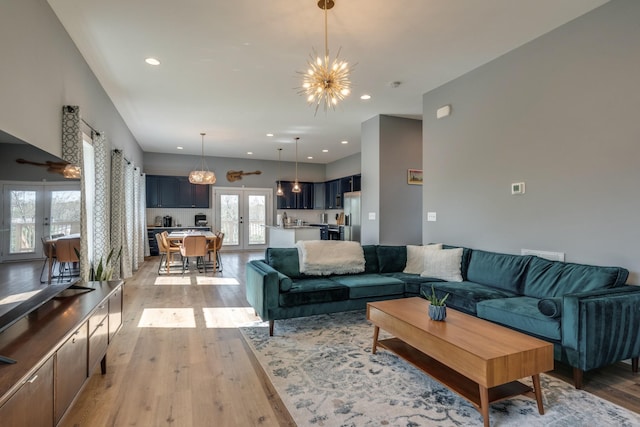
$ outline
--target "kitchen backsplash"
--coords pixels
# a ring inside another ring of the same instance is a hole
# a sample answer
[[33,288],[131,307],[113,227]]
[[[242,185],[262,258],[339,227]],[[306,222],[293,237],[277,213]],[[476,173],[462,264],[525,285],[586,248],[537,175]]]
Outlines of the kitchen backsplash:
[[[327,221],[328,224],[336,224],[337,220],[336,215],[343,213],[342,209],[313,210],[312,210],[283,209],[281,210],[277,210],[277,215],[283,215],[284,211],[288,215],[286,216],[292,219],[292,222],[298,219],[311,224],[320,223],[321,221],[321,214],[326,213],[328,218]],[[274,226],[277,219],[274,217]]]
[[212,227],[213,219],[213,209],[176,208],[147,208],[146,211],[147,226],[154,226],[156,216],[163,217],[167,215],[171,216],[173,219],[173,226],[180,226],[184,227],[195,226],[195,214],[205,214],[207,217],[208,225]]

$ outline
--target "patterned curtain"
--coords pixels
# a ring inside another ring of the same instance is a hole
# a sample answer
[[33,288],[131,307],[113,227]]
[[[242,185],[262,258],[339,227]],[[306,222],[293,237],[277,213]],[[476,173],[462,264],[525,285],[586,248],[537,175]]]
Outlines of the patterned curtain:
[[62,123],[62,159],[81,168],[81,201],[81,227],[80,262],[80,278],[84,281],[88,281],[90,273],[87,234],[88,236],[86,207],[84,201],[86,198],[86,191],[85,170],[83,158],[83,142],[80,127],[81,120],[79,106],[63,106]]
[[124,245],[125,239],[124,223],[125,215],[125,210],[124,169],[125,161],[123,153],[119,150],[113,150],[111,158],[111,243],[113,248],[118,252],[122,247],[122,256],[119,263],[114,264],[114,269],[113,278],[119,278],[124,276],[121,273],[121,265],[124,265],[124,261],[126,246]]
[[134,167],[130,162],[125,162],[124,169],[124,221],[123,252],[122,277],[125,278],[131,277],[133,273],[132,270],[134,258],[136,251],[134,235],[135,232],[134,189],[135,174]]
[[138,214],[140,201],[140,169],[134,166],[133,171],[133,209],[132,213],[133,225],[133,239],[132,262],[132,266],[134,271],[138,269],[139,266],[145,259],[140,257],[140,231],[141,229],[140,218]]
[[101,259],[105,262],[111,249],[110,228],[110,210],[109,151],[104,134],[93,131],[92,136],[94,151],[95,177],[95,192],[94,215],[94,266],[95,268]]

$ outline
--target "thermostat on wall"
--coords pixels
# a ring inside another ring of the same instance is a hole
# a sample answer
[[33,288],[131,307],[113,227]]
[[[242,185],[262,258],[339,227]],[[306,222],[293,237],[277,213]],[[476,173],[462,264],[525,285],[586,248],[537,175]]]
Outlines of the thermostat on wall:
[[511,186],[511,194],[513,195],[520,194],[524,194],[525,192],[525,183],[523,182],[519,182],[521,183],[512,183]]

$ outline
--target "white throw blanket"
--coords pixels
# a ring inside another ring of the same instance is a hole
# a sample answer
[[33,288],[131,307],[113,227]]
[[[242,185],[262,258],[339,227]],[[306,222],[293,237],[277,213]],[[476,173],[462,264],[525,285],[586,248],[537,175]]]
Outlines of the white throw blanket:
[[364,271],[365,265],[364,252],[359,242],[345,241],[319,240],[308,240],[306,241],[298,241],[296,247],[298,248],[300,272],[309,275],[322,275],[341,274],[360,273]]

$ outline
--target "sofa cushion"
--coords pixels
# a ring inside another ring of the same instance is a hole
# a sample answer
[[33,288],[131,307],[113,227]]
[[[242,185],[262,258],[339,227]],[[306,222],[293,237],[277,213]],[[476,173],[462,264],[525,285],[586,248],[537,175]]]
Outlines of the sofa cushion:
[[349,288],[349,296],[351,299],[358,298],[363,298],[396,295],[403,296],[405,285],[401,280],[388,276],[376,274],[358,274],[360,275],[334,276],[331,279]]
[[433,284],[437,297],[442,298],[449,292],[449,297],[447,298],[446,305],[458,310],[476,315],[476,304],[481,301],[492,299],[507,298],[517,296],[515,293],[500,289],[486,286],[477,283],[466,281],[461,282],[437,282],[425,283],[421,285],[421,292],[431,295],[431,287]]
[[406,246],[387,246],[381,245],[377,247],[377,253],[378,257],[379,273],[402,272],[405,268],[407,257]]
[[407,259],[405,267],[403,271],[404,273],[413,274],[420,274],[424,269],[425,256],[427,252],[432,251],[438,251],[442,249],[442,244],[431,244],[429,245],[407,245],[406,247],[407,255]]
[[523,295],[541,298],[548,297],[558,297],[569,293],[590,291],[625,285],[628,275],[628,270],[618,267],[605,267],[561,262],[548,260],[534,256],[529,265],[525,277]]
[[562,313],[562,297],[556,297],[554,298],[550,298],[540,299],[537,304],[540,312],[547,317],[556,318],[560,317]]
[[266,263],[276,270],[283,274],[288,276],[293,279],[301,277],[301,274],[299,268],[299,257],[297,248],[267,248],[265,252],[265,259]]
[[420,295],[420,288],[421,284],[428,282],[435,282],[444,281],[441,279],[429,277],[423,277],[418,274],[410,274],[402,272],[396,272],[392,273],[384,273],[381,275],[392,277],[400,280],[404,282],[405,286],[405,295]]
[[364,273],[368,274],[377,273],[379,272],[378,259],[376,245],[363,245],[362,248],[364,253],[365,261],[365,269]]
[[538,298],[526,297],[519,297],[488,300],[482,301],[477,304],[477,317],[487,320],[533,335],[558,342],[561,341],[561,322],[559,318],[553,318],[543,315],[538,308]]
[[499,288],[522,295],[522,286],[528,264],[533,256],[524,256],[489,252],[478,250],[473,250],[471,254],[467,274],[467,280],[481,284],[494,287]]
[[424,263],[423,270],[420,275],[423,277],[433,277],[447,281],[458,282],[462,282],[461,267],[463,248],[457,248],[455,249],[447,249],[436,251],[425,252],[424,257]]
[[[463,251],[461,263],[461,271],[463,280],[467,280],[467,272],[470,259],[472,251],[470,248],[462,247]],[[455,249],[461,246],[449,245],[443,244],[443,249]]]
[[291,289],[287,292],[279,294],[279,304],[283,307],[293,307],[303,305],[341,301],[349,299],[349,288],[334,281],[327,278],[319,278],[315,279],[308,279],[294,280]]

